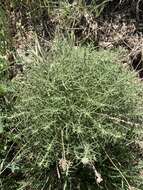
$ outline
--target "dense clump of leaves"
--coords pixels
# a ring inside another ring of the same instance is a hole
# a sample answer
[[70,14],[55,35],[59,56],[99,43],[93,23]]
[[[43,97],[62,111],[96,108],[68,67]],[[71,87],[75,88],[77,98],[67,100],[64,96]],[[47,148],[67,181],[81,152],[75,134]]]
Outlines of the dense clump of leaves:
[[15,165],[24,172],[25,177],[23,189],[30,187],[33,189],[85,189],[129,189],[131,185],[141,187],[142,180],[138,181],[138,171],[133,162],[136,158],[135,151],[132,150],[132,146],[137,138],[137,133],[142,121],[142,98],[140,94],[142,87],[135,77],[133,73],[125,69],[118,63],[119,53],[103,50],[98,52],[89,47],[87,48],[70,46],[65,43],[60,43],[51,50],[48,57],[36,57],[30,70],[28,69],[24,78],[14,82],[15,87],[18,92],[13,115],[9,117],[11,131],[13,131],[12,138],[18,146],[18,151],[11,163]]

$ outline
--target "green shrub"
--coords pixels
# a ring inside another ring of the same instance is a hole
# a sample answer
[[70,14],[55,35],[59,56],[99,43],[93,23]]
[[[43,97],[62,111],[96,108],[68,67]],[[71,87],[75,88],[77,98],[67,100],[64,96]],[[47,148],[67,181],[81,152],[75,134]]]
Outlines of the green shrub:
[[11,137],[17,146],[15,154],[9,165],[3,164],[3,171],[8,167],[13,168],[13,172],[21,171],[23,174],[23,180],[20,184],[21,189],[30,189],[34,190],[47,189],[79,189],[83,190],[92,189],[115,189],[130,189],[130,185],[142,189],[143,182],[139,175],[138,165],[133,163],[138,163],[136,156],[136,152],[133,148],[135,142],[138,138],[137,133],[142,123],[142,87],[133,73],[124,68],[118,62],[120,52],[103,50],[99,51],[93,50],[92,47],[73,47],[63,42],[53,47],[47,58],[45,57],[36,56],[31,66],[31,69],[27,69],[26,73],[23,78],[14,81],[14,86],[17,91],[14,112],[8,119]]

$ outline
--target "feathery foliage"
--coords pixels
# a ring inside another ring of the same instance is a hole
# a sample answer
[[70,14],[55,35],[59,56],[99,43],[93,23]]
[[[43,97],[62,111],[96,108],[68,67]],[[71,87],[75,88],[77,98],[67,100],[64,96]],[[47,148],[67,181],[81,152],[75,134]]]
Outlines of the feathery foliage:
[[[118,64],[119,52],[103,50],[98,52],[91,47],[75,47],[65,42],[58,42],[52,49],[47,57],[36,56],[31,65],[31,69],[27,69],[26,73],[22,79],[15,80],[14,86],[17,91],[14,112],[8,120],[11,131],[10,135],[18,149],[9,165],[10,168],[16,167],[15,171],[20,170],[25,176],[20,189],[24,189],[28,188],[33,189],[86,189],[130,189],[130,186],[136,186],[141,189],[143,182],[139,176],[138,164],[134,165],[135,159],[138,163],[136,152],[133,149],[133,145],[138,138],[137,134],[142,122],[142,98],[141,96],[142,88],[135,75]],[[4,162],[3,171],[6,166]]]

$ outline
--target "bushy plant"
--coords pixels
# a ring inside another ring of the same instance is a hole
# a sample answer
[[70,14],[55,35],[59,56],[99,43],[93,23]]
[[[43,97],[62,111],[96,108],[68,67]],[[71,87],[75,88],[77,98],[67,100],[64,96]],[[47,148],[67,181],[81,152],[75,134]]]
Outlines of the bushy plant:
[[119,52],[103,50],[98,52],[91,47],[75,47],[63,42],[55,45],[49,53],[48,57],[36,56],[31,66],[31,69],[27,69],[26,74],[21,78],[15,80],[14,85],[17,92],[13,114],[9,116],[8,123],[11,137],[17,147],[16,152],[8,165],[3,164],[3,169],[1,173],[8,168],[14,168],[12,172],[22,171],[23,180],[20,184],[21,189],[31,189],[36,190],[45,189],[80,189],[84,190],[91,189],[118,189],[131,189],[131,186],[142,188],[143,181],[139,175],[138,164],[138,160],[136,156],[136,152],[133,148],[137,139],[137,133],[142,123],[142,87],[133,73],[124,68],[118,62],[119,56]]

